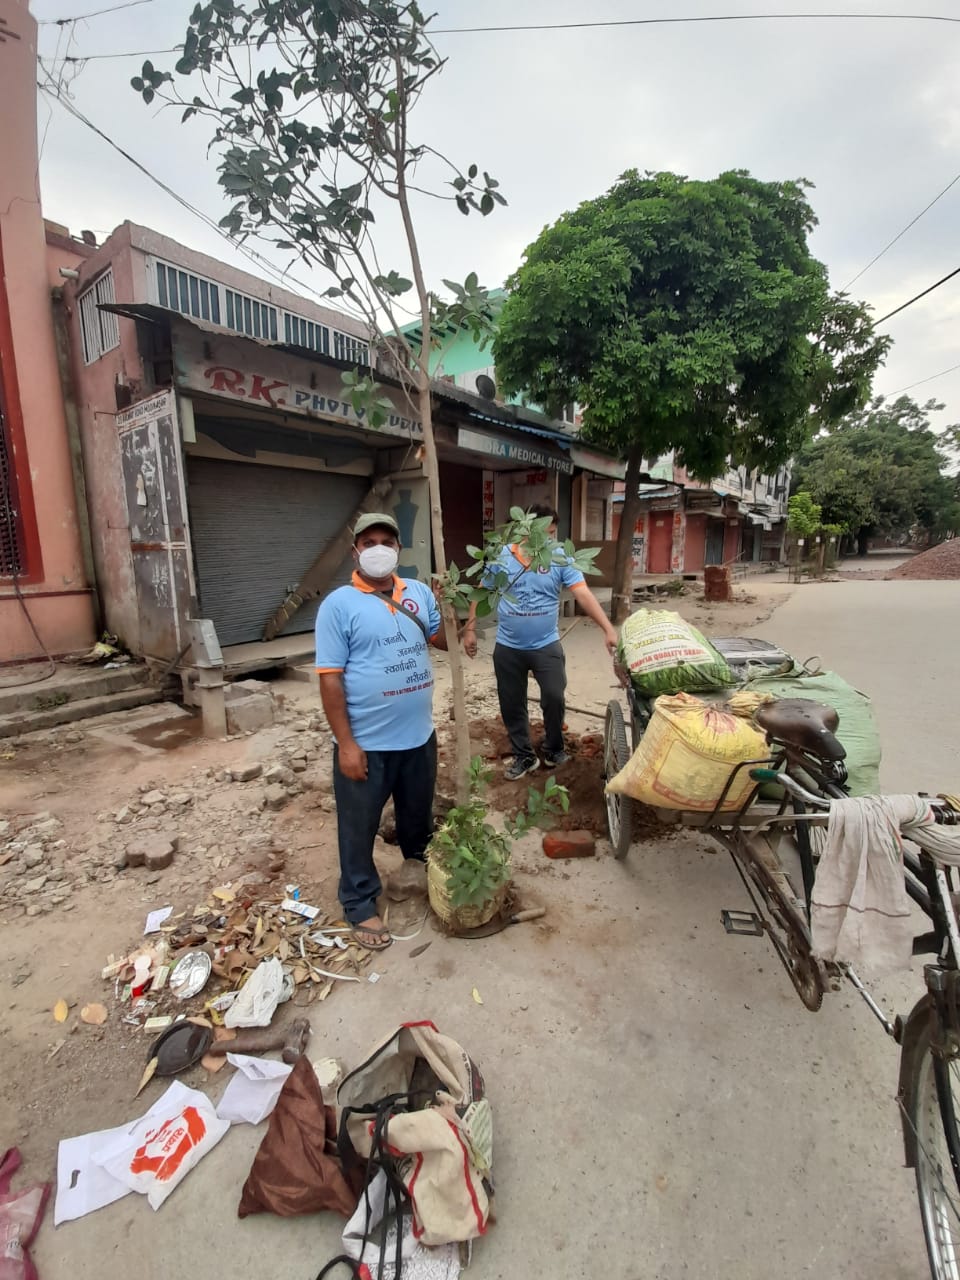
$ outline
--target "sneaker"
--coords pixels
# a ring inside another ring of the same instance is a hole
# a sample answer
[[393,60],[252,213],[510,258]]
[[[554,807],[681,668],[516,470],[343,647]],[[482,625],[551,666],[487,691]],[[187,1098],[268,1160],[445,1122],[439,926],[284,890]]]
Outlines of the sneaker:
[[514,759],[510,765],[506,768],[504,777],[508,780],[517,780],[529,773],[536,771],[540,766],[540,761],[536,757],[522,758],[519,757]]
[[544,764],[547,769],[555,769],[569,762],[570,757],[565,750],[562,750],[555,754],[545,753],[543,758]]

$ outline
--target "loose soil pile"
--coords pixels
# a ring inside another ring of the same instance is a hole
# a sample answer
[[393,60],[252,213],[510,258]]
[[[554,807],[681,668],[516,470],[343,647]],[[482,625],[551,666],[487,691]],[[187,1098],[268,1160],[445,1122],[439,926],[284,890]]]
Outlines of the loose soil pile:
[[960,580],[960,537],[937,545],[914,557],[888,575],[891,579],[933,580]]

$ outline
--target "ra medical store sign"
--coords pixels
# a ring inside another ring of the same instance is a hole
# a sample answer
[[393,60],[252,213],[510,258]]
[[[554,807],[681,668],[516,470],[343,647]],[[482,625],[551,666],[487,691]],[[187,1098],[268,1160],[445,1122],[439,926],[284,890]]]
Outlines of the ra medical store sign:
[[571,475],[575,467],[568,457],[545,453],[542,449],[497,436],[488,435],[460,427],[457,434],[457,443],[460,448],[500,459],[506,461]]
[[[266,409],[371,430],[364,411],[355,411],[341,383],[339,371],[254,345],[248,341],[242,343],[198,330],[177,326],[175,352],[178,385],[183,389],[207,393],[247,407]],[[412,417],[401,392],[392,388],[384,388],[384,395],[393,402],[396,411],[378,431],[405,439],[422,438],[422,424]],[[255,364],[251,362],[251,347],[255,350]]]

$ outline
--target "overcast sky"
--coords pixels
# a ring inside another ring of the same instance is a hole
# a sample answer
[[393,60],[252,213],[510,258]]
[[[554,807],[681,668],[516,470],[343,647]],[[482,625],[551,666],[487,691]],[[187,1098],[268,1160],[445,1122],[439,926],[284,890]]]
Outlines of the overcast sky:
[[[426,201],[418,224],[431,284],[476,270],[485,284],[496,285],[518,265],[524,247],[564,210],[601,193],[627,168],[674,170],[701,179],[738,167],[766,180],[806,177],[816,185],[810,196],[820,222],[811,246],[841,288],[960,171],[960,24],[901,21],[781,21],[438,35],[435,42],[450,63],[422,100],[416,119],[420,138],[465,163],[476,162],[498,178],[509,205],[484,220]],[[102,236],[127,218],[249,270],[250,262],[61,109],[40,98],[41,189],[46,217]],[[124,57],[71,66],[71,94],[79,110],[172,188],[215,219],[225,212],[213,161],[205,152],[209,126],[145,107],[128,85],[144,58]],[[437,28],[731,13],[900,11],[960,17],[959,0],[728,0],[601,0],[589,7],[571,0],[439,0]],[[960,187],[960,181],[850,289],[882,315],[960,265]],[[960,363],[960,275],[883,326],[896,342],[874,388],[887,396]],[[165,49],[181,42],[195,0],[155,0],[105,16],[40,28],[40,53],[47,58]],[[910,390],[921,401],[932,395],[947,404],[934,425],[960,421],[959,369]],[[39,21],[78,16],[118,0],[30,0]],[[406,267],[392,230],[382,229],[389,266]],[[175,55],[154,56],[155,65],[173,68]],[[318,290],[330,282],[311,276]]]

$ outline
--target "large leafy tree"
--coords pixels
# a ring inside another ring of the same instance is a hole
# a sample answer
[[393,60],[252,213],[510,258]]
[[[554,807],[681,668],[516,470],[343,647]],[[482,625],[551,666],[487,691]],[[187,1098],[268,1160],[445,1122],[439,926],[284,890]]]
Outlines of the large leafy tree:
[[873,333],[864,307],[830,293],[825,267],[810,254],[807,239],[816,222],[802,182],[761,182],[743,171],[728,172],[711,181],[693,181],[676,174],[628,172],[604,195],[567,213],[540,234],[509,283],[510,293],[501,313],[494,351],[501,384],[553,409],[574,399],[583,403],[583,435],[617,450],[627,461],[625,504],[616,559],[612,617],[626,613],[632,533],[639,510],[637,483],[645,462],[671,450],[692,475],[707,480],[725,470],[728,460],[769,471],[786,462],[805,442],[812,414],[821,422],[834,422],[866,401],[873,373],[889,342]]
[[949,463],[947,448],[957,441],[960,426],[945,426],[939,434],[932,429],[929,417],[945,407],[931,399],[921,406],[906,395],[890,402],[876,397],[865,409],[850,414],[829,431],[824,431],[806,444],[797,458],[792,483],[794,490],[806,490],[821,507],[826,521],[842,525],[864,555],[870,537],[916,532],[931,542],[960,531],[960,516],[956,477],[946,474]]
[[[413,112],[424,90],[445,65],[428,38],[430,19],[410,0],[213,0],[194,8],[174,74],[147,61],[131,85],[145,100],[180,106],[184,120],[197,116],[209,120],[221,185],[231,204],[221,224],[238,241],[251,237],[269,241],[317,269],[329,282],[323,293],[360,317],[396,356],[396,372],[422,422],[425,471],[429,482],[435,569],[443,582],[446,574],[437,454],[432,426],[429,362],[434,333],[465,325],[479,337],[489,330],[492,314],[489,296],[472,272],[462,284],[447,281],[447,302],[428,287],[416,230],[415,201],[419,193],[446,200],[462,214],[491,212],[504,201],[496,181],[473,165],[459,167],[421,140],[414,131]],[[463,674],[451,585],[445,598],[444,614],[454,690],[458,793],[465,800],[470,752]],[[358,369],[344,378],[355,407],[364,409],[372,426],[381,426],[391,408],[370,371]],[[383,229],[392,222],[406,249],[402,271],[381,262]],[[416,344],[401,331],[412,313],[420,319]]]

